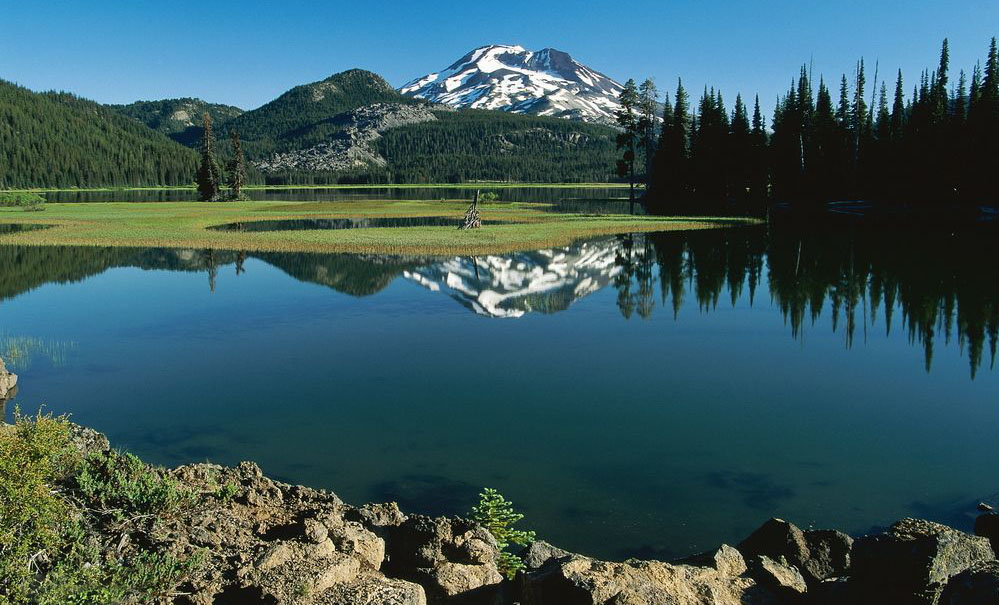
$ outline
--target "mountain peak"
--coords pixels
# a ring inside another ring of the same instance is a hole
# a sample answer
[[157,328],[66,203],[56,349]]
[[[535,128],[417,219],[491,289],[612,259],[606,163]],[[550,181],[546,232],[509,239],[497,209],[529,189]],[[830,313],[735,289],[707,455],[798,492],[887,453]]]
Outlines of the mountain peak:
[[399,89],[403,95],[458,107],[481,108],[559,117],[592,122],[612,123],[622,86],[608,77],[576,61],[566,52],[551,48],[532,51],[518,45],[493,44],[476,48],[445,69],[413,80]]

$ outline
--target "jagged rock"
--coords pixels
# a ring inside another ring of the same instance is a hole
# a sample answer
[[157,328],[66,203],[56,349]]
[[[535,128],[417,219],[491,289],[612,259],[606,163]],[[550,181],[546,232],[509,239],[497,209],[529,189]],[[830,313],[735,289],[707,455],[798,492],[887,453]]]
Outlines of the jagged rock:
[[991,512],[987,512],[975,518],[974,531],[975,535],[987,538],[989,541],[994,553],[999,553],[999,513]]
[[766,522],[737,547],[747,557],[762,555],[777,561],[782,559],[796,568],[810,585],[815,585],[827,579],[848,574],[850,564],[850,554],[853,542],[852,538],[841,532],[833,530],[817,530],[803,531],[792,523],[781,519],[773,518]]
[[747,564],[742,554],[736,549],[724,543],[717,549],[678,560],[673,563],[704,567],[709,567],[730,576],[736,576],[741,575],[747,571]]
[[528,570],[535,570],[540,568],[553,559],[563,559],[573,556],[572,553],[558,548],[544,541],[534,541],[521,556]]
[[12,398],[15,392],[18,378],[17,375],[8,371],[2,359],[0,359],[0,403],[10,398]]
[[811,584],[817,583],[828,579],[846,575],[850,567],[850,555],[854,539],[844,533],[836,530],[812,530],[804,532],[809,551],[809,558],[799,569],[807,581]]
[[625,563],[610,563],[575,555],[565,557],[552,557],[539,569],[518,575],[519,598],[524,605],[666,605],[700,605],[706,603],[717,605],[732,605],[749,602],[762,603],[769,601],[769,594],[760,590],[752,578],[737,576],[733,577],[712,568],[670,564],[654,561],[640,561]]
[[975,605],[993,603],[999,603],[999,561],[978,562],[966,570],[950,578],[947,583],[938,602],[941,605]]
[[358,522],[344,522],[341,526],[332,530],[331,537],[341,551],[353,554],[374,570],[379,570],[385,558],[386,547],[384,540],[365,528]]
[[995,559],[992,550],[986,538],[973,536],[933,522],[908,518],[896,522],[887,532],[859,538],[854,542],[851,557],[851,582],[862,590],[899,603],[935,603],[940,591],[949,578],[967,569],[977,562]]
[[793,524],[782,519],[771,518],[736,547],[745,556],[763,555],[772,559],[777,560],[783,557],[790,564],[800,568],[810,557],[810,551],[804,532]]
[[312,602],[316,605],[426,605],[426,599],[424,591],[420,585],[406,581],[377,577],[365,577],[350,583],[339,585],[329,589],[316,597]]
[[323,523],[316,519],[310,519],[303,521],[305,538],[312,543],[320,544],[327,540],[329,535],[329,531]]
[[281,172],[288,170],[323,171],[336,171],[368,166],[384,166],[388,163],[379,153],[374,144],[386,130],[403,126],[438,120],[437,113],[449,110],[444,107],[390,103],[376,103],[333,116],[323,126],[335,129],[328,139],[312,147],[273,154],[268,158],[253,162],[254,166],[265,173]]
[[750,570],[750,575],[762,585],[772,590],[778,595],[785,597],[791,597],[804,594],[808,589],[807,583],[797,567],[791,565],[784,559],[776,560],[764,555],[755,555],[751,561]]
[[97,454],[107,452],[111,449],[109,441],[106,436],[92,429],[71,423],[70,428],[70,438],[72,445],[84,455]]
[[385,527],[392,527],[400,525],[407,519],[406,515],[400,510],[397,503],[391,502],[392,503],[374,504],[366,504],[360,508],[354,509],[347,513],[346,518],[353,521],[357,521],[362,523],[369,528],[376,527],[380,528]]
[[495,540],[488,531],[468,521],[458,518],[433,518],[421,515],[414,515],[398,526],[390,529],[388,545],[389,556],[386,571],[392,575],[418,582],[424,587],[430,599],[453,596],[470,591],[483,592],[484,588],[497,586],[502,580],[496,565],[497,548]]

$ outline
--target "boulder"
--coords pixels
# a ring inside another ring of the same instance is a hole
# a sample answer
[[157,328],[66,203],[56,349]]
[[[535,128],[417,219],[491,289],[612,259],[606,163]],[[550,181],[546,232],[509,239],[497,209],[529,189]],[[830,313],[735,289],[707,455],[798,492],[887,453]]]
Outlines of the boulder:
[[17,375],[10,372],[6,368],[2,359],[0,359],[0,402],[1,402],[13,397],[16,387],[18,378]]
[[736,549],[724,543],[717,549],[678,560],[673,563],[712,568],[727,575],[734,576],[741,575],[747,571],[747,564],[742,554]]
[[850,555],[853,543],[853,539],[845,533],[834,530],[811,530],[804,533],[809,552],[809,557],[800,568],[801,573],[810,584],[816,584],[822,581],[847,575],[850,568]]
[[459,518],[433,518],[421,515],[413,515],[397,527],[391,528],[388,534],[388,559],[384,569],[388,575],[414,581],[422,585],[431,600],[454,596],[469,592],[484,595],[497,588],[502,579],[496,564],[498,550],[495,540],[488,531],[473,523]]
[[854,540],[844,533],[833,530],[815,530],[803,531],[792,523],[781,519],[771,518],[737,546],[739,550],[745,557],[765,556],[775,561],[783,561],[797,569],[809,585],[816,585],[824,580],[847,575],[850,567],[850,554]]
[[373,576],[359,579],[353,582],[335,586],[316,596],[311,602],[316,605],[426,605],[427,601],[423,588],[417,584],[401,580]]
[[989,541],[994,553],[999,553],[999,513],[993,512],[987,512],[978,516],[975,522],[974,529],[975,535],[987,538]]
[[808,588],[804,578],[798,568],[787,563],[785,559],[775,560],[763,555],[757,555],[750,560],[750,575],[761,585],[768,588],[776,594],[786,599],[802,595],[807,592]]
[[540,568],[553,559],[563,559],[573,556],[572,553],[558,548],[544,541],[539,540],[532,543],[527,548],[522,555],[523,562],[528,570],[535,570]]
[[966,570],[976,563],[995,559],[987,539],[970,535],[936,523],[907,517],[897,522],[884,533],[861,537],[852,544],[850,582],[863,594],[876,595],[886,602],[911,603],[935,603],[945,583],[952,577]]
[[786,562],[799,568],[803,567],[811,556],[809,546],[803,531],[792,523],[778,518],[771,518],[737,546],[738,550],[747,558],[758,555],[762,555],[774,560],[784,558]]
[[990,603],[999,603],[999,561],[978,562],[961,573],[955,575],[948,580],[939,600],[939,605],[974,605]]
[[624,563],[603,562],[578,555],[550,556],[546,563],[537,569],[518,574],[518,596],[522,605],[700,605],[706,603],[714,605],[734,605],[748,602],[761,603],[768,602],[767,593],[761,593],[753,579],[746,577],[728,575],[712,568],[670,564],[656,561],[635,561]]

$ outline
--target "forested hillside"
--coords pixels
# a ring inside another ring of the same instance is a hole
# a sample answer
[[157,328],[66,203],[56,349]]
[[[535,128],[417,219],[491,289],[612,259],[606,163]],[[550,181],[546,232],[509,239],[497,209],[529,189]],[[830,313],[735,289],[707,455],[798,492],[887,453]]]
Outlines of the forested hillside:
[[211,103],[195,98],[180,98],[152,101],[139,101],[126,105],[110,105],[109,107],[122,114],[135,119],[187,146],[196,146],[202,135],[203,114],[208,113],[212,116],[215,126],[219,128],[245,112],[241,109],[233,106]]
[[[369,71],[354,69],[331,76],[321,81],[295,87],[260,108],[245,113],[223,126],[220,130],[235,129],[241,134],[247,154],[252,158],[257,158],[273,152],[297,148],[300,144],[299,138],[308,133],[311,140],[321,136],[322,126],[331,122],[334,117],[344,112],[375,103],[418,103],[399,94],[383,78]],[[332,124],[328,130],[331,132],[337,128]]]
[[410,125],[388,131],[377,144],[379,152],[388,160],[391,179],[395,182],[413,183],[432,182],[458,182],[472,180],[507,180],[527,182],[606,182],[614,179],[615,131],[602,126],[553,118],[545,118],[482,110],[460,110],[455,112],[438,112],[439,121]]
[[0,79],[0,188],[181,185],[193,182],[197,160],[197,153],[138,122],[119,114],[110,108],[66,93],[37,93]]
[[[377,74],[355,68],[322,81],[297,87],[260,108],[243,114],[218,130],[238,130],[250,161],[268,160],[276,154],[322,155],[330,153],[330,144],[334,140],[345,156],[367,158],[348,169],[335,171],[266,169],[266,182],[280,184],[454,182],[472,180],[498,180],[552,182],[606,181],[613,177],[614,130],[597,125],[494,111],[441,109],[433,112],[437,119],[416,124],[403,124],[380,129],[380,136],[361,131],[351,112],[378,104],[382,112],[391,112],[391,106],[412,105],[430,108],[425,101],[403,97]],[[263,177],[253,173],[253,180]]]

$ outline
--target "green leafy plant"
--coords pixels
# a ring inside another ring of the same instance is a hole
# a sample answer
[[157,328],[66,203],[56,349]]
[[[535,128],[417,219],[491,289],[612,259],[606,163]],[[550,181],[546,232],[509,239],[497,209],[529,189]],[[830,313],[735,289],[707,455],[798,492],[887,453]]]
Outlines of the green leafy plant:
[[481,194],[479,198],[481,202],[493,202],[499,200],[499,196],[496,192],[488,191]]
[[45,200],[41,195],[31,192],[6,192],[0,191],[0,207],[18,207],[22,208],[26,211],[39,211],[44,210],[44,204]]
[[500,551],[497,560],[497,565],[501,573],[509,579],[513,579],[518,571],[524,568],[523,560],[518,556],[508,551],[509,545],[527,546],[535,541],[535,532],[515,529],[512,526],[524,518],[522,514],[515,512],[512,502],[506,500],[496,489],[486,488],[480,495],[480,502],[472,509],[471,516],[473,520],[489,530],[496,540]]
[[228,481],[219,487],[216,492],[216,498],[223,502],[231,502],[238,492],[239,486],[235,483],[231,481]]
[[118,518],[137,515],[153,515],[158,518],[176,511],[179,507],[195,504],[197,497],[193,491],[181,487],[179,482],[164,475],[159,471],[147,465],[132,454],[116,452],[103,452],[88,456],[76,478],[79,489],[89,505],[104,509]]
[[[114,453],[94,455],[84,459],[72,441],[72,426],[66,418],[40,413],[33,417],[25,416],[15,408],[13,426],[0,425],[0,605],[36,604],[40,605],[149,603],[169,595],[204,562],[203,551],[183,558],[139,547],[123,553],[107,545],[107,536],[99,530],[110,514],[116,521],[145,512],[159,516],[193,500],[194,495],[132,456]],[[93,505],[116,507],[111,511],[95,509]]]
[[35,417],[22,416],[19,410],[15,410],[15,425],[0,427],[0,546],[0,604],[27,601],[32,579],[37,569],[36,563],[43,555],[57,551],[62,545],[63,527],[69,513],[66,500],[52,488],[54,482],[71,474],[79,462],[79,457],[70,444],[70,428],[65,418],[40,413]]

